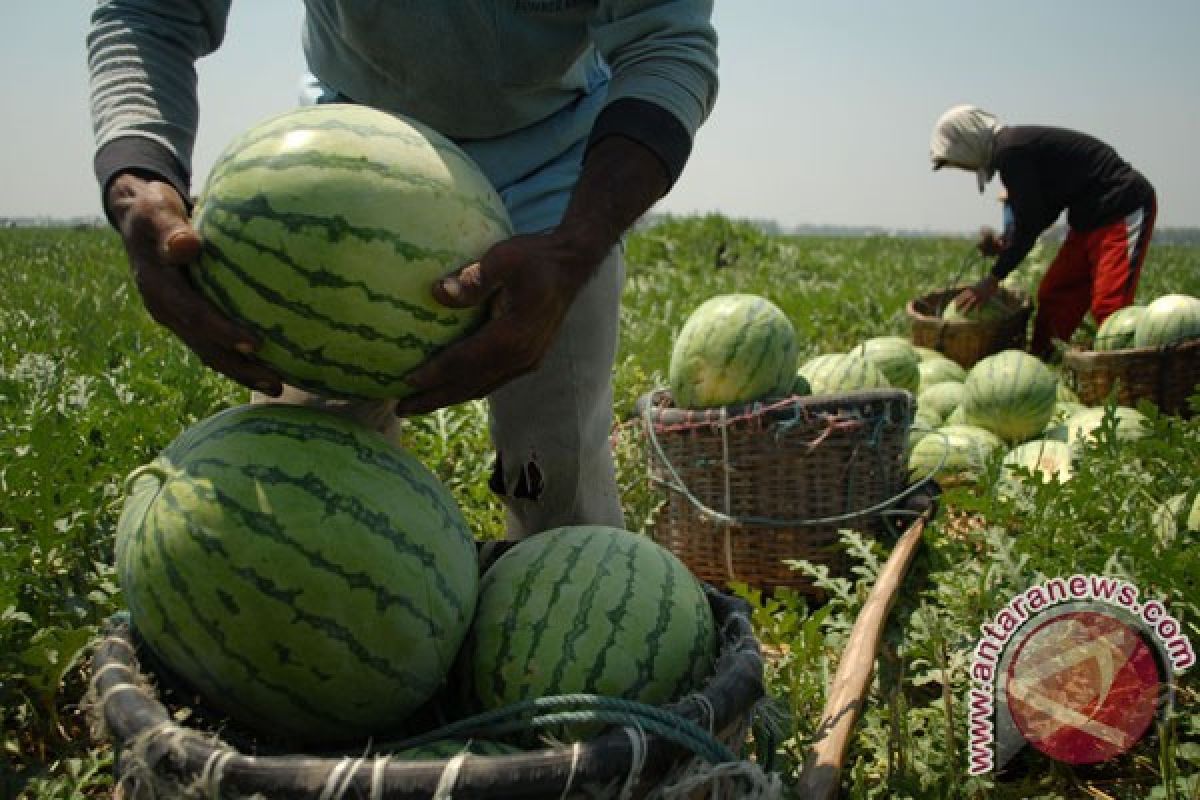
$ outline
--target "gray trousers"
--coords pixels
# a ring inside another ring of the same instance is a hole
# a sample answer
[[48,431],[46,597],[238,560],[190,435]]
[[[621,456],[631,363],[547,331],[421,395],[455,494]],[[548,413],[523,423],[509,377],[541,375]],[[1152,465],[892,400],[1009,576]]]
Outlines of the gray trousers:
[[[592,524],[624,527],[610,442],[613,419],[613,377],[624,266],[620,246],[612,251],[574,301],[550,350],[537,370],[510,382],[488,396],[490,431],[497,457],[490,485],[507,507],[507,538],[516,540],[537,532],[566,525]],[[349,416],[385,434],[395,434],[400,421],[393,415],[393,400],[348,400],[327,398],[287,385],[278,399],[254,392],[252,402],[279,402],[320,407]]]

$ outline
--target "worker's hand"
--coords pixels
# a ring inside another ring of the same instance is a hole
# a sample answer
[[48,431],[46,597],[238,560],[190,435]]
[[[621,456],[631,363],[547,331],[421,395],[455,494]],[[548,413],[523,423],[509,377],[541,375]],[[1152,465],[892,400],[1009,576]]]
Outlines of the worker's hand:
[[548,350],[575,296],[605,255],[569,242],[554,234],[520,235],[492,246],[481,259],[436,282],[433,290],[435,298],[444,305],[458,309],[488,304],[488,318],[476,332],[452,345],[406,376],[414,392],[398,402],[396,413],[402,416],[422,413],[487,395],[512,379],[536,369]]
[[180,338],[206,365],[242,384],[270,395],[278,395],[283,388],[279,376],[250,356],[259,346],[259,340],[250,330],[224,316],[194,287],[186,267],[198,257],[202,240],[189,222],[186,206],[176,189],[167,182],[127,172],[118,175],[110,184],[105,201],[122,237],[138,290],[150,315]]
[[994,257],[998,255],[1007,247],[1007,243],[1003,237],[990,227],[984,226],[980,231],[979,239],[977,243],[977,247],[980,253],[987,257]]
[[999,285],[999,280],[993,275],[989,274],[972,286],[966,288],[958,294],[954,301],[957,308],[964,313],[968,313],[985,305],[997,292]]

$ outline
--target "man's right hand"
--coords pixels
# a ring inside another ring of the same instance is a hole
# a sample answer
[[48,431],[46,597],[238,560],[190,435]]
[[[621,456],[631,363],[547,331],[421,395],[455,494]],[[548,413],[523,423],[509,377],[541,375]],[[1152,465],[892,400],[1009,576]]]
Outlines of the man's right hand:
[[172,331],[209,367],[244,385],[274,397],[282,391],[282,381],[276,373],[251,356],[261,344],[252,331],[226,317],[194,287],[186,267],[198,257],[202,240],[189,222],[186,205],[175,188],[167,182],[125,171],[111,181],[105,200],[122,237],[137,287],[147,310],[155,320]]

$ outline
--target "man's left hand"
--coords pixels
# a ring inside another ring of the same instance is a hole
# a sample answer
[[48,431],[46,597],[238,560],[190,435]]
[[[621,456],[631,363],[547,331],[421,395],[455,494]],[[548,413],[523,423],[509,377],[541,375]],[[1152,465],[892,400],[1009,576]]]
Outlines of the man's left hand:
[[964,289],[958,294],[953,302],[960,311],[967,313],[982,307],[997,293],[999,286],[999,281],[994,275],[988,274],[975,284]]
[[414,392],[397,403],[396,413],[401,416],[419,414],[485,396],[514,378],[536,369],[549,349],[573,299],[604,256],[573,245],[555,233],[516,236],[491,247],[481,259],[436,282],[432,292],[439,303],[458,309],[489,304],[489,313],[483,325],[471,335],[449,346],[406,377]]

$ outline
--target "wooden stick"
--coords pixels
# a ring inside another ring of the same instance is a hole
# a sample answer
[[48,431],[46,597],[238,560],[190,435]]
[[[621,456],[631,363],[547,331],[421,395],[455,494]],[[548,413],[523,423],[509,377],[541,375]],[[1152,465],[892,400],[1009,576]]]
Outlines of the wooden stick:
[[929,514],[922,514],[896,543],[854,625],[829,691],[815,741],[800,779],[801,788],[799,796],[816,800],[828,800],[836,795],[849,738],[864,705],[886,619],[921,539]]

